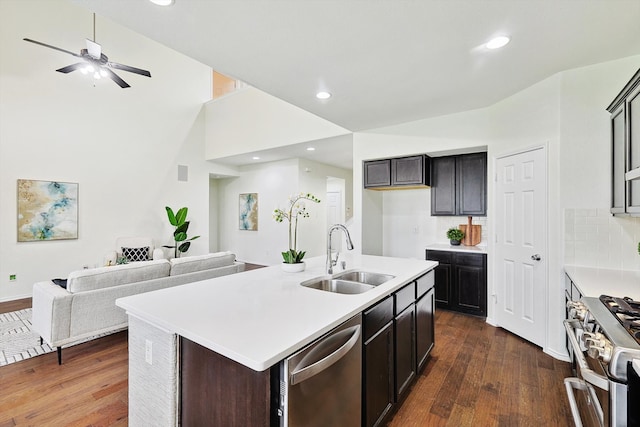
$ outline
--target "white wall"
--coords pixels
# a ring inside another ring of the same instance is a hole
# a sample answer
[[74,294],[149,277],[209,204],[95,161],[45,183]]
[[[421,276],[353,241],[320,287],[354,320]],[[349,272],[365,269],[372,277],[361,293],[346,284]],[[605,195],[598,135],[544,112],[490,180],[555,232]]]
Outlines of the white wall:
[[[211,94],[211,69],[100,17],[96,18],[96,37],[111,60],[151,70],[152,79],[123,72],[118,72],[132,87],[123,90],[109,80],[100,80],[94,87],[92,81],[79,73],[61,74],[54,70],[77,60],[63,53],[25,42],[22,38],[27,37],[73,51],[84,48],[84,39],[92,37],[92,16],[90,12],[62,0],[1,0],[0,8],[0,301],[30,296],[33,282],[65,276],[73,270],[102,263],[105,252],[113,248],[117,236],[148,235],[159,245],[170,243],[172,230],[167,221],[164,206],[189,206],[190,234],[204,236],[194,242],[189,254],[208,252],[209,216],[208,196],[210,164],[204,161],[204,115],[201,107]],[[18,179],[56,180],[79,183],[79,238],[75,240],[17,243],[16,184]],[[177,182],[177,165],[188,165],[188,182]],[[17,282],[8,282],[9,274],[17,274]]]
[[206,103],[206,159],[216,159],[245,153],[348,134],[348,130],[252,87],[233,92],[224,97]]
[[[324,202],[327,186],[327,177],[331,176],[345,179],[347,187],[351,186],[351,171],[349,171],[302,159],[291,159],[275,162],[264,163],[241,167],[239,177],[218,180],[219,249],[234,251],[242,261],[267,265],[277,264],[282,261],[281,252],[288,249],[288,222],[277,223],[273,218],[273,211],[277,208],[286,209],[290,195],[298,192],[311,193],[321,200],[320,204],[305,202],[310,216],[299,221],[298,230],[298,250],[307,250],[307,257],[322,255],[325,249],[326,235],[326,210]],[[238,196],[242,193],[258,193],[258,231],[239,230],[238,221]],[[352,202],[348,200],[347,205],[352,207]]]
[[[425,205],[409,195],[381,195],[377,192],[362,190],[362,160],[417,153],[425,153],[487,146],[489,157],[489,208],[484,233],[491,235],[494,159],[498,156],[539,145],[546,145],[548,154],[548,170],[549,276],[548,311],[550,318],[545,351],[557,355],[565,354],[564,340],[560,321],[563,317],[562,268],[565,257],[565,209],[586,208],[607,211],[609,206],[610,160],[607,105],[640,66],[640,55],[620,60],[569,71],[552,76],[492,106],[482,109],[380,129],[354,135],[354,204],[363,208],[355,211],[354,228],[360,229],[357,238],[366,253],[418,253],[420,239],[426,244],[440,239],[438,229],[427,218]],[[572,243],[585,236],[572,230],[567,247],[575,248],[568,259],[587,266],[604,245],[582,244],[581,249]],[[620,247],[618,240],[632,242],[640,235],[635,220],[615,219],[619,227],[607,237],[613,241],[608,247]],[[420,226],[418,241],[411,227],[402,233],[389,232],[400,223],[400,218],[407,223]],[[624,267],[635,267],[636,248],[626,244]],[[489,296],[492,292],[491,246],[489,241]],[[376,230],[382,230],[385,237],[376,239]],[[493,313],[493,306],[489,304],[489,319]],[[398,202],[406,206],[406,211],[398,206]],[[384,245],[383,240],[394,243]]]

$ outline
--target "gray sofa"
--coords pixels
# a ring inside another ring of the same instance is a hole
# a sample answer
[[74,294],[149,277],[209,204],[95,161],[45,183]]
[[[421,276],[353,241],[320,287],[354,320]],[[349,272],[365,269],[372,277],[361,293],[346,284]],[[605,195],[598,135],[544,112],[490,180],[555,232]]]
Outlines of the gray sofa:
[[63,346],[95,336],[114,332],[127,328],[128,320],[124,310],[115,305],[115,300],[119,298],[244,271],[244,263],[235,261],[235,255],[229,252],[220,252],[205,255],[184,257],[169,260],[165,259],[135,262],[127,264],[74,271],[66,279],[66,289],[50,280],[36,283],[33,287],[33,328],[40,336],[42,340],[58,350],[58,361],[61,365],[61,350]]

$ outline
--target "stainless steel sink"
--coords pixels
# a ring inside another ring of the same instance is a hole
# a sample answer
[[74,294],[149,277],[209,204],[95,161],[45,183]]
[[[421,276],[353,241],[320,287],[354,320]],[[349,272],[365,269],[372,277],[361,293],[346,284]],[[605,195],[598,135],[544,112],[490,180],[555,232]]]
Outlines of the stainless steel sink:
[[351,281],[332,279],[313,279],[310,281],[301,283],[301,285],[307,287],[324,291],[342,294],[358,294],[363,293],[374,288],[375,286]]
[[396,277],[391,275],[375,273],[363,271],[357,271],[357,270],[339,274],[334,277],[336,279],[351,281],[365,284],[369,285],[376,286],[380,285]]
[[356,270],[356,271],[345,272],[338,275],[333,278],[316,278],[300,284],[303,286],[328,292],[343,294],[358,294],[366,292],[396,277],[395,276]]

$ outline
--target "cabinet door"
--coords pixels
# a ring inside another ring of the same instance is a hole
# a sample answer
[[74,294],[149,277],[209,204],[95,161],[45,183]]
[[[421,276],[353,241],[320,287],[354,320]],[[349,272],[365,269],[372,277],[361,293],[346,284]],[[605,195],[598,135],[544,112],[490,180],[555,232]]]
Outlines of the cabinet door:
[[416,374],[415,326],[415,304],[412,304],[395,318],[395,360],[396,392],[396,402],[399,402],[404,397]]
[[424,157],[423,155],[408,157],[391,159],[391,185],[395,186],[412,185],[425,185],[425,178]]
[[623,104],[611,114],[611,120],[612,162],[612,190],[611,213],[625,213],[626,207],[626,189],[625,174],[626,170],[625,159],[625,109]]
[[432,288],[416,302],[416,345],[418,372],[422,369],[426,363],[429,354],[434,345],[434,288]]
[[391,161],[387,159],[388,160],[366,161],[363,163],[364,177],[363,176],[364,184],[364,188],[377,187],[385,187],[391,185]]
[[452,305],[454,310],[466,313],[482,316],[486,316],[486,256],[477,254],[456,254],[453,273],[455,286],[454,296],[455,300]]
[[457,196],[456,211],[457,215],[467,215],[486,216],[487,176],[487,157],[486,153],[476,153],[456,157],[456,192]]
[[451,296],[452,288],[452,252],[436,251],[427,250],[426,257],[427,260],[439,261],[439,265],[434,269],[435,279],[435,300],[438,307],[447,309],[451,309],[452,294]]
[[[640,86],[627,96],[626,105],[626,126],[628,146],[628,161],[627,170],[640,169]],[[640,179],[628,181],[627,206],[627,213],[640,213]]]
[[394,367],[393,322],[390,322],[369,340],[365,342],[363,359],[364,369],[364,413],[364,426],[369,427],[383,425],[386,416],[393,406],[394,398]]
[[431,163],[431,216],[452,216],[456,214],[456,199],[455,194],[456,188],[455,179],[456,175],[455,170],[455,157],[446,157],[432,158]]

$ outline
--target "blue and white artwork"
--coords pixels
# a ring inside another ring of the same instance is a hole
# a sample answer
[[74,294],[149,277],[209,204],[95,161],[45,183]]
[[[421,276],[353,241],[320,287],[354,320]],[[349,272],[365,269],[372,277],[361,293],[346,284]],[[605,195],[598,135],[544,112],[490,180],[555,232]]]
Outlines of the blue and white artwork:
[[258,193],[246,193],[239,195],[239,230],[258,231]]
[[78,184],[53,181],[23,180],[18,180],[17,194],[18,220],[17,234],[19,242],[71,239],[78,239]]

